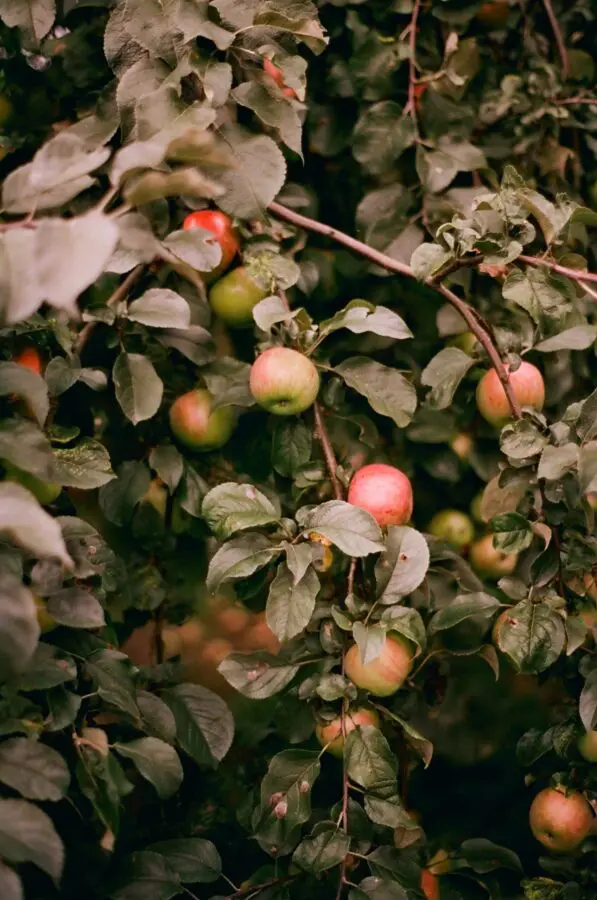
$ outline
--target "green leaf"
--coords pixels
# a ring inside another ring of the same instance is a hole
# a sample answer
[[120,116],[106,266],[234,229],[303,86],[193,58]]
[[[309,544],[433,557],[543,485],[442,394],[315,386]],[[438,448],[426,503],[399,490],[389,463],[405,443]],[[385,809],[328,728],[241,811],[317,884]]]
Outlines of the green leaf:
[[338,547],[341,551],[349,556],[360,557],[383,550],[384,548],[380,529],[373,517],[366,511],[344,501],[333,500],[324,503],[308,511],[298,519],[304,532],[314,531],[326,538]]
[[289,543],[285,544],[284,548],[286,552],[286,563],[293,576],[294,583],[295,585],[302,579],[314,558],[314,549],[310,543],[306,542],[302,543],[294,544]]
[[460,849],[460,853],[469,866],[476,872],[480,874],[485,874],[499,868],[508,868],[518,872],[523,872],[520,860],[516,853],[489,840],[481,838],[463,840]]
[[[211,232],[203,229],[193,229],[190,231],[180,230],[172,232],[163,240],[163,247],[169,253],[198,271],[209,272],[218,266],[221,260],[221,248]],[[172,327],[188,327],[189,322],[185,325],[171,326]]]
[[430,635],[453,627],[470,618],[478,616],[488,620],[493,616],[500,605],[499,600],[492,596],[483,592],[475,592],[471,593],[458,595],[447,605],[434,614],[428,626],[428,631]]
[[61,875],[64,861],[64,850],[62,842],[49,816],[34,804],[18,799],[0,799],[0,854],[5,861],[16,864],[26,862],[32,863],[45,872],[57,883]]
[[122,351],[115,361],[112,373],[116,391],[116,397],[125,415],[135,425],[154,416],[158,410],[161,403],[163,392],[163,384],[156,372],[151,362],[146,356],[135,353],[129,353]]
[[215,881],[220,877],[222,870],[222,863],[216,847],[210,841],[200,838],[183,838],[161,841],[151,845],[148,849],[153,853],[157,853],[165,859],[170,869],[176,872],[181,882],[186,883],[210,883]]
[[216,694],[200,685],[188,684],[180,684],[164,692],[163,698],[173,712],[176,723],[178,744],[199,764],[212,764],[214,760],[221,761],[229,750],[234,736],[234,720],[225,702]]
[[48,440],[35,423],[23,419],[5,419],[0,422],[0,459],[4,460],[43,480],[53,480],[55,475],[50,444]]
[[448,263],[454,259],[453,253],[446,250],[438,244],[426,242],[422,244],[413,251],[410,263],[416,278],[422,282],[438,274]]
[[536,674],[542,672],[554,663],[564,651],[566,640],[564,622],[561,616],[549,604],[525,599],[508,610],[508,615],[499,628],[498,646],[501,651],[506,654],[519,672]]
[[0,744],[0,780],[27,799],[46,801],[58,801],[66,795],[70,781],[69,769],[62,755],[47,745],[25,738],[17,737]]
[[282,142],[302,158],[301,139],[301,121],[295,107],[280,92],[280,96],[273,95],[264,85],[254,81],[248,81],[240,84],[233,90],[232,96],[237,103],[252,110],[265,126],[276,129]]
[[13,869],[1,862],[0,863],[0,896],[5,900],[24,900],[23,888],[21,880],[18,874]]
[[23,46],[29,49],[37,48],[54,24],[56,13],[56,8],[54,0],[29,0],[25,3],[14,0],[7,0],[0,10],[0,18],[8,28],[18,28],[21,33],[21,39]]
[[55,558],[60,560],[67,569],[73,568],[73,562],[67,551],[59,523],[42,508],[32,493],[17,483],[6,481],[0,484],[0,532],[38,558]]
[[188,302],[179,294],[169,289],[155,288],[147,291],[140,297],[132,302],[128,307],[126,317],[130,320],[150,327],[163,328],[173,328],[186,329],[191,323],[191,312]]
[[393,606],[388,606],[383,610],[380,621],[385,626],[387,631],[397,632],[413,643],[423,651],[426,646],[426,634],[425,625],[420,613],[416,610],[406,606],[395,605]]
[[273,436],[272,457],[272,463],[276,471],[284,477],[293,477],[301,467],[308,463],[311,457],[313,437],[312,431],[303,420],[297,419],[276,422]]
[[580,447],[579,455],[579,463],[578,461],[580,487],[583,495],[597,490],[597,441],[592,440]]
[[86,661],[87,676],[93,679],[96,684],[98,694],[106,703],[123,711],[137,721],[139,717],[138,709],[135,700],[135,691],[131,668],[123,654],[116,651],[102,650],[94,653]]
[[140,462],[132,461],[126,461],[119,467],[117,477],[101,487],[99,493],[99,505],[108,519],[116,525],[123,526],[129,523],[138,504],[146,495],[150,487],[151,477],[146,465]]
[[396,785],[397,761],[381,731],[375,727],[367,726],[361,726],[350,733],[346,739],[344,753],[346,769],[351,780],[371,792],[379,792],[380,796],[393,793]]
[[281,691],[292,681],[298,670],[298,666],[281,662],[275,657],[270,657],[267,662],[261,652],[259,660],[244,654],[233,654],[229,656],[219,665],[218,670],[228,682],[233,687],[246,697],[256,700],[266,699]]
[[350,357],[334,369],[350,387],[366,397],[373,409],[380,414],[389,417],[401,428],[406,427],[412,419],[417,405],[416,389],[399,371],[382,365],[366,357]]
[[280,296],[271,296],[257,303],[253,308],[252,312],[254,321],[259,329],[266,332],[270,332],[273,325],[292,320],[299,314],[300,310],[290,311]]
[[587,677],[579,699],[579,714],[583,725],[586,731],[590,731],[594,730],[597,724],[597,671],[591,671]]
[[500,432],[500,445],[502,452],[512,460],[526,460],[541,453],[547,444],[548,439],[530,419],[521,419],[507,425]]
[[272,816],[273,807],[271,799],[280,797],[286,804],[285,823],[292,827],[303,824],[309,820],[311,813],[311,792],[314,784],[320,773],[320,753],[309,750],[288,749],[278,753],[271,759],[267,773],[261,782],[261,816]]
[[92,439],[85,439],[76,446],[71,448],[58,448],[53,451],[56,476],[56,480],[63,485],[88,490],[100,487],[116,477],[112,469],[109,455],[105,447],[97,441]]
[[256,136],[236,128],[223,128],[223,137],[233,150],[234,167],[223,172],[219,179],[226,192],[218,201],[219,206],[230,215],[245,219],[261,216],[263,211],[274,199],[283,185],[286,174],[286,165],[283,155],[272,139],[263,135]]
[[270,562],[281,552],[280,548],[274,545],[263,535],[251,533],[234,538],[223,545],[210,560],[207,576],[207,588],[212,592],[216,591],[221,583],[247,577]]
[[0,632],[2,636],[0,643],[0,684],[27,668],[36,648],[40,632],[33,595],[21,582],[20,578],[4,572],[0,577]]
[[375,571],[378,602],[389,605],[399,602],[403,597],[413,592],[423,581],[429,567],[430,558],[428,545],[422,534],[409,526],[389,526],[385,540],[385,549],[377,562]]
[[358,889],[352,889],[349,893],[349,900],[363,900],[363,898],[368,898],[368,900],[407,900],[408,894],[397,882],[385,880],[376,876],[371,876],[362,880],[359,885]]
[[48,597],[47,604],[48,611],[58,623],[72,628],[91,629],[102,628],[106,622],[102,605],[89,589],[79,584],[74,584],[54,592]]
[[367,626],[360,622],[355,622],[353,628],[353,636],[359,648],[361,661],[365,665],[380,657],[386,642],[386,633],[385,629],[377,625],[369,625]]
[[597,338],[597,326],[586,324],[571,327],[535,345],[534,349],[542,352],[549,353],[564,350],[585,350],[593,346]]
[[494,533],[493,544],[500,551],[506,553],[518,553],[529,547],[533,539],[533,533],[531,525],[525,517],[517,513],[512,512],[496,516],[491,520],[491,529]]
[[175,491],[183,475],[184,467],[184,461],[178,449],[173,444],[161,444],[151,450],[149,457],[149,464],[156,472],[159,477],[166,485],[171,492]]
[[455,393],[462,380],[475,362],[468,354],[455,347],[448,347],[441,350],[428,364],[421,374],[421,383],[432,389],[425,400],[431,408],[441,410],[451,406]]
[[250,391],[249,384],[250,367],[247,363],[228,357],[223,357],[203,369],[202,375],[210,392],[214,398],[213,408],[230,405],[242,407],[251,407],[255,402]]
[[354,129],[352,137],[352,151],[355,158],[363,167],[368,174],[375,175],[386,173],[392,169],[395,162],[408,147],[412,146],[416,138],[415,129],[411,117],[403,115],[403,108],[393,101],[387,100],[365,107]]
[[48,388],[44,380],[40,375],[24,366],[14,362],[0,362],[0,396],[15,395],[26,402],[28,409],[30,409],[41,428],[48,416],[49,406]]
[[294,852],[292,859],[293,864],[307,872],[317,876],[326,871],[339,865],[344,859],[350,849],[350,836],[343,832],[332,828],[319,832],[316,836],[304,838]]
[[320,323],[319,334],[320,339],[340,329],[345,328],[356,334],[371,333],[397,340],[412,338],[413,334],[401,317],[393,311],[383,306],[377,306],[364,300],[353,300],[346,307],[331,318]]
[[114,900],[169,900],[182,892],[182,886],[178,877],[165,858],[159,854],[147,851],[142,851],[134,854],[132,869],[129,882],[113,893]]
[[65,655],[57,648],[45,643],[40,642],[17,681],[19,689],[26,691],[39,690],[46,690],[73,680],[77,677],[77,669],[73,659]]
[[567,472],[576,468],[579,461],[579,446],[571,441],[558,447],[550,446],[546,446],[543,451],[539,463],[537,474],[537,478],[543,478],[549,481],[554,481],[562,478]]
[[132,760],[141,775],[154,786],[158,795],[162,799],[167,799],[177,791],[183,780],[183,769],[178,755],[175,749],[163,741],[155,737],[144,737],[124,744],[115,742],[114,748],[120,755]]
[[136,699],[143,723],[144,730],[166,742],[172,744],[176,738],[176,724],[173,713],[164,701],[154,694],[147,691],[138,691]]
[[309,623],[314,612],[317,597],[320,587],[319,579],[313,568],[309,567],[297,583],[292,573],[284,562],[278,568],[276,575],[270,587],[267,601],[266,612],[267,624],[282,643],[290,640],[303,632]]
[[528,267],[524,271],[514,268],[508,275],[503,284],[502,291],[504,299],[509,300],[515,303],[527,312],[536,324],[541,324],[544,318],[559,321],[564,314],[570,310],[571,306],[570,298],[566,290],[568,283],[551,275],[543,269]]
[[205,497],[202,506],[202,516],[210,529],[218,539],[223,540],[242,530],[261,527],[279,521],[279,515],[271,502],[265,495],[250,484],[237,484],[230,481],[214,487]]

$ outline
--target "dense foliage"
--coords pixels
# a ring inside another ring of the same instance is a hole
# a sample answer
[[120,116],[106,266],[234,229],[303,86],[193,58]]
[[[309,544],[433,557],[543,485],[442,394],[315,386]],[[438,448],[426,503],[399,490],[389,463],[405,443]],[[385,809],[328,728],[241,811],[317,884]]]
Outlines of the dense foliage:
[[426,0],[91,0],[0,0],[0,468],[0,897],[4,900],[167,900],[171,897],[384,900],[507,898],[587,900],[596,897],[597,723],[597,538],[596,254],[590,243],[597,227],[597,96],[594,92],[597,10],[593,2]]

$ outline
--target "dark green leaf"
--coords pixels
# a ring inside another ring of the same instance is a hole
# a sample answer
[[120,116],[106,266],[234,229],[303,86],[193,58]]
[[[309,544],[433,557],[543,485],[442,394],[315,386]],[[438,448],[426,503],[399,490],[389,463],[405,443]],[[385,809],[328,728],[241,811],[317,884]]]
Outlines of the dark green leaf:
[[411,421],[417,405],[416,389],[400,372],[382,365],[366,357],[352,357],[335,367],[335,370],[351,388],[366,397],[373,409],[380,414],[389,417],[401,428],[406,427]]
[[17,791],[25,798],[33,800],[45,800],[58,801],[64,797],[69,787],[70,775],[67,765],[61,754],[47,745],[24,738],[14,738],[0,744],[0,781]]
[[177,739],[181,747],[199,764],[211,764],[214,760],[221,761],[229,750],[234,736],[234,721],[228,707],[222,699],[211,691],[199,685],[181,684],[166,691],[162,696],[173,712],[176,723]]

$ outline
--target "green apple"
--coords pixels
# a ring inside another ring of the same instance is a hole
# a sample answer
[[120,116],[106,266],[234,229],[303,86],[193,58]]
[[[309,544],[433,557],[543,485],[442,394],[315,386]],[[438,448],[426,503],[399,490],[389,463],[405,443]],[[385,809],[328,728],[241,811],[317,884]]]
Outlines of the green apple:
[[371,661],[363,663],[360,649],[357,644],[353,644],[346,653],[344,670],[347,677],[351,679],[356,686],[368,691],[376,696],[384,697],[394,694],[405,682],[411,670],[413,662],[412,650],[402,638],[395,634],[388,634],[380,655]]
[[474,537],[474,526],[472,521],[468,515],[456,509],[446,509],[441,511],[434,516],[429,524],[428,529],[429,533],[450,543],[459,549],[463,549],[470,544]]
[[264,351],[253,364],[250,374],[250,390],[256,402],[265,409],[272,413],[285,416],[298,414],[309,408],[317,397],[320,385],[320,379],[316,368],[310,359],[297,351],[286,347],[273,347]]
[[593,763],[597,762],[597,730],[592,730],[587,732],[579,738],[577,746],[580,753],[583,757],[586,760]]
[[58,497],[62,490],[62,486],[56,483],[44,481],[29,473],[22,470],[8,462],[4,461],[3,464],[5,471],[5,478],[10,481],[17,482],[30,491],[42,505],[48,505],[54,502]]
[[230,326],[239,328],[252,326],[253,321],[252,312],[257,303],[266,298],[269,292],[252,279],[248,271],[243,265],[234,269],[216,282],[209,292],[209,302],[214,313],[224,322]]
[[469,551],[469,559],[473,568],[479,575],[497,579],[512,573],[516,567],[517,561],[517,554],[507,554],[494,547],[492,534],[488,534],[472,544]]

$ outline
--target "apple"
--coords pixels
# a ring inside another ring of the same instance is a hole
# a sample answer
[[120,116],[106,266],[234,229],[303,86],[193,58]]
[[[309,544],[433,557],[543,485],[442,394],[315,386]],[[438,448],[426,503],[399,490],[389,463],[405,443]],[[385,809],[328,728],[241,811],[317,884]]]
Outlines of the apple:
[[484,523],[485,521],[482,515],[482,508],[484,491],[482,489],[473,499],[470,505],[470,511],[472,519],[476,522],[480,523]]
[[214,617],[214,623],[219,632],[232,640],[245,633],[252,624],[250,613],[240,605],[232,605],[224,607],[217,611]]
[[207,274],[210,280],[217,278],[227,269],[240,250],[239,234],[233,223],[232,219],[223,212],[215,210],[200,210],[187,215],[183,222],[183,229],[187,231],[201,228],[214,234],[220,246],[222,254],[220,262],[217,267]]
[[364,665],[361,656],[361,652],[357,644],[353,644],[346,653],[344,669],[347,677],[351,679],[356,686],[368,691],[376,696],[384,697],[394,694],[405,682],[411,670],[413,662],[413,652],[404,639],[395,634],[387,634],[380,656]]
[[423,868],[421,871],[420,880],[420,888],[426,900],[440,900],[440,891],[439,880],[437,876],[427,868]]
[[248,271],[244,266],[240,266],[225,275],[214,284],[209,293],[209,302],[213,311],[223,322],[232,327],[242,328],[251,326],[253,322],[252,311],[256,304],[267,297],[270,293],[252,279]]
[[237,639],[236,645],[238,650],[244,652],[251,652],[259,650],[263,650],[276,656],[280,649],[280,641],[267,624],[264,612],[260,612],[255,617],[254,624],[243,634],[241,639]]
[[27,347],[18,354],[13,359],[14,362],[29,369],[39,375],[41,375],[43,371],[43,365],[40,355],[35,347]]
[[593,763],[597,762],[597,730],[592,730],[587,732],[579,738],[577,745],[579,751],[585,760]]
[[196,388],[177,398],[170,409],[169,416],[171,430],[177,439],[191,449],[199,451],[207,451],[219,448],[228,441],[236,425],[236,416],[234,410],[228,406],[220,407],[212,411],[212,395],[205,389]]
[[565,853],[573,851],[582,843],[590,832],[593,824],[593,812],[585,798],[580,792],[572,790],[567,792],[564,788],[547,788],[539,792],[531,804],[529,816],[530,826],[535,838],[546,847],[555,852]]
[[[315,731],[317,739],[322,747],[326,747],[328,752],[337,757],[342,758],[345,738],[342,732],[341,716],[340,715],[330,722],[321,721],[317,725]],[[345,734],[347,735],[360,726],[372,726],[376,728],[380,728],[380,719],[376,711],[363,708],[359,708],[352,710],[348,710],[345,716]]]
[[455,347],[470,355],[480,348],[479,342],[473,332],[467,331],[459,334],[452,338],[449,342],[450,345]]
[[465,464],[470,458],[471,453],[474,447],[474,442],[470,435],[463,432],[458,434],[451,440],[450,445],[451,449],[459,458]]
[[497,579],[512,573],[516,567],[517,561],[517,554],[509,554],[496,549],[493,544],[493,536],[489,534],[472,543],[469,552],[469,559],[472,567],[479,575]]
[[408,478],[401,470],[383,463],[374,463],[365,466],[358,471],[351,480],[348,493],[348,502],[365,510],[373,516],[381,527],[406,524],[411,519],[413,508],[413,496],[411,483]]
[[488,2],[483,3],[476,14],[477,20],[491,29],[496,29],[503,28],[506,24],[508,20],[510,8],[509,3],[505,0],[488,0]]
[[47,603],[44,599],[37,595],[34,595],[34,600],[36,608],[36,615],[39,627],[42,634],[49,633],[59,626],[54,617],[51,615],[47,609]]
[[41,505],[50,505],[56,500],[62,491],[62,486],[53,482],[46,482],[29,473],[22,470],[6,461],[3,464],[5,471],[5,479],[20,484],[31,492],[36,498]]
[[319,552],[312,564],[317,572],[324,573],[330,570],[334,560],[334,555],[330,541],[322,535],[314,531],[308,535],[310,543],[316,545]]
[[285,347],[271,347],[258,356],[251,368],[250,377],[250,390],[256,402],[271,413],[284,416],[302,413],[312,405],[317,397],[320,385],[320,379],[316,368],[310,359],[293,349]]
[[284,95],[290,98],[296,98],[296,92],[292,88],[285,86],[283,72],[268,58],[264,58],[263,63],[264,72],[275,82],[278,87],[282,88]]
[[[485,374],[477,385],[476,396],[477,406],[482,416],[492,425],[496,427],[501,427],[511,418],[512,414],[504,389],[495,370],[491,369]],[[539,410],[543,408],[545,397],[545,390],[543,377],[541,373],[532,363],[522,362],[517,370],[509,372],[510,383],[515,396],[521,406],[529,406]]]
[[428,529],[429,533],[450,543],[459,549],[462,549],[468,546],[474,538],[474,526],[472,521],[468,515],[456,509],[446,509],[441,511],[434,516],[429,524]]

